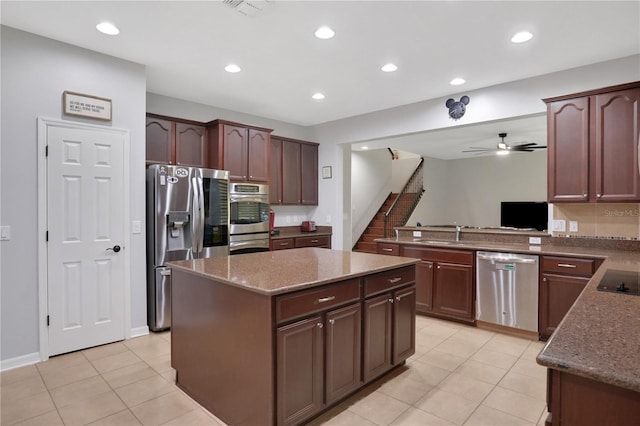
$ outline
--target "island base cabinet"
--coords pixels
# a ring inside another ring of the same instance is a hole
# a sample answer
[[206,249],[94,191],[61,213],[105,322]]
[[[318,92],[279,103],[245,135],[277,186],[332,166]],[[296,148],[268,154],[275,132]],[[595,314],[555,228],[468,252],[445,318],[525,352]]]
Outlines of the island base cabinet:
[[365,300],[364,307],[364,381],[368,382],[401,363],[415,353],[415,325],[416,303],[416,291],[415,286],[391,292]]
[[549,426],[571,425],[590,426],[600,426],[605,425],[628,426],[640,424],[640,392],[622,388],[565,372],[550,369],[548,376],[548,405],[550,413],[547,417],[545,424]]
[[277,425],[291,425],[298,424],[323,409],[323,369],[324,363],[323,356],[324,348],[323,329],[324,325],[321,316],[316,316],[277,329]]
[[278,328],[277,335],[277,425],[296,425],[311,417],[328,405],[347,395],[361,386],[361,308],[359,303],[309,318]]

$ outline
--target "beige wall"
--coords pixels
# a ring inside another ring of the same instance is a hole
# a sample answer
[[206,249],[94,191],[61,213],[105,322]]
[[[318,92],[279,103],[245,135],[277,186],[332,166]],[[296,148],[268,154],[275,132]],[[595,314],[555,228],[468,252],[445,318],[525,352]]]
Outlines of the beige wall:
[[[554,205],[554,211],[553,215],[554,219],[566,220],[566,232],[553,232],[554,236],[561,235],[590,236],[625,238],[640,238],[640,204],[630,203],[607,204],[603,203],[595,203],[591,204],[558,204]],[[569,221],[578,221],[578,232],[572,232],[569,231]]]

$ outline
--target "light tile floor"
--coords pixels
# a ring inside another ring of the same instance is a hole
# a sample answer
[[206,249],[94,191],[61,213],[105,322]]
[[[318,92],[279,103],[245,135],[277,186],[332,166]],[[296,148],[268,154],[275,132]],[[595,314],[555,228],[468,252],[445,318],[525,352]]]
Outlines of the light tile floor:
[[[546,414],[545,400],[546,370],[535,363],[535,357],[543,347],[542,343],[495,333],[445,321],[419,316],[417,320],[417,351],[403,367],[376,381],[312,422],[312,425],[398,425],[543,425]],[[1,425],[172,425],[223,425],[175,386],[175,372],[170,365],[170,333],[166,331],[51,358],[46,362],[4,372],[0,375]]]

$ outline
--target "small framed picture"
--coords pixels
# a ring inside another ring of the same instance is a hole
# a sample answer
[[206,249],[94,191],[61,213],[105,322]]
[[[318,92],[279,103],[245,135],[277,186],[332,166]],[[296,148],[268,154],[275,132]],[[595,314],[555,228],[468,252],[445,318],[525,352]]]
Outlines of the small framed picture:
[[64,114],[69,115],[84,117],[106,121],[111,121],[112,117],[112,103],[111,99],[103,98],[95,96],[67,91],[63,91],[63,96]]
[[332,177],[332,170],[331,166],[323,166],[322,169],[322,178],[325,179],[331,179]]

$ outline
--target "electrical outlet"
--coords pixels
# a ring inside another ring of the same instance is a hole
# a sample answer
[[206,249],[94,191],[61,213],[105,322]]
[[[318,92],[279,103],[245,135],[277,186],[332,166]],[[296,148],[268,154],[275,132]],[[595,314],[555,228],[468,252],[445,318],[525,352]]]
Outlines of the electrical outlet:
[[529,244],[541,244],[541,237],[529,237]]
[[11,239],[11,227],[9,226],[0,226],[0,240],[5,241],[7,241]]
[[331,224],[331,215],[327,215],[326,218],[326,222],[327,224]]
[[570,232],[578,232],[578,222],[576,221],[571,221],[569,222],[570,226]]
[[422,236],[422,232],[420,231],[413,231],[413,237],[416,238],[421,238]]
[[553,231],[566,232],[566,221],[564,220],[553,220]]

